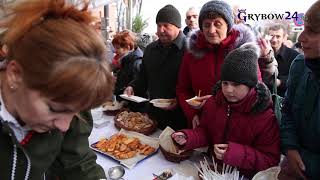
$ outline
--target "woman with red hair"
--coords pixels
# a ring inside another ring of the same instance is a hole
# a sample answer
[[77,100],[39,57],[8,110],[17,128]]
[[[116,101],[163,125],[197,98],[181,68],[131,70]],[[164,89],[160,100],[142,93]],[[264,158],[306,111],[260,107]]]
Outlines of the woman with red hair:
[[136,37],[133,32],[132,32],[128,30],[124,30],[114,36],[114,38],[112,41],[113,46],[115,50],[116,55],[113,61],[112,62],[113,67],[113,71],[116,76],[117,80],[116,81],[114,92],[115,95],[119,95],[123,93],[124,90],[128,85],[136,76],[140,70],[140,65],[142,61],[143,52],[141,50],[137,45],[136,41]]

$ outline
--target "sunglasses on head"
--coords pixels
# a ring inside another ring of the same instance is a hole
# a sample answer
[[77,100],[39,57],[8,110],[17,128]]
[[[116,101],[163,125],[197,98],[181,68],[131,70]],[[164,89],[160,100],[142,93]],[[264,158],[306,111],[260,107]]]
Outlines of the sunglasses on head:
[[198,16],[199,15],[191,15],[186,17],[189,21],[192,17],[196,19]]

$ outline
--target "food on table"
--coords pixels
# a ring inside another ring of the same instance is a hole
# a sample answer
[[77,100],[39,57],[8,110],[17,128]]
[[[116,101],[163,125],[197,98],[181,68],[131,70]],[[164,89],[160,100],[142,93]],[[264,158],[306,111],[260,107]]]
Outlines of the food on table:
[[153,126],[154,122],[151,120],[145,115],[139,112],[132,112],[124,111],[117,115],[116,121],[117,121],[122,125],[130,129],[131,130],[139,130],[143,129],[150,128]]
[[133,137],[129,137],[123,134],[116,134],[107,139],[103,139],[98,142],[95,146],[95,147],[101,151],[111,155],[115,157],[117,159],[126,159],[131,158],[139,154],[147,156],[151,154],[156,150],[155,148],[151,146],[146,144],[142,144],[138,138]]

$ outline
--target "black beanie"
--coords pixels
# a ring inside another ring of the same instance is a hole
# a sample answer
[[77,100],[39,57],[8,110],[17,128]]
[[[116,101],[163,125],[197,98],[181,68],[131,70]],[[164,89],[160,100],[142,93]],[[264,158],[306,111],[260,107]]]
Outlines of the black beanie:
[[247,85],[247,86],[252,87],[256,86],[258,82],[257,68],[258,64],[258,59],[260,54],[260,50],[258,46],[256,44],[252,43],[248,43],[244,44],[240,47],[230,52],[226,57],[222,65],[221,72],[221,81],[229,81]]
[[156,23],[169,23],[174,25],[179,28],[181,28],[181,16],[179,12],[174,6],[170,5],[166,5],[158,11],[156,18]]
[[232,27],[234,23],[234,17],[233,12],[230,6],[226,2],[219,0],[213,0],[204,4],[201,9],[199,14],[198,23],[201,30],[202,30],[202,24],[203,20],[209,17],[210,13],[215,13],[223,18],[226,22],[228,26],[228,32]]

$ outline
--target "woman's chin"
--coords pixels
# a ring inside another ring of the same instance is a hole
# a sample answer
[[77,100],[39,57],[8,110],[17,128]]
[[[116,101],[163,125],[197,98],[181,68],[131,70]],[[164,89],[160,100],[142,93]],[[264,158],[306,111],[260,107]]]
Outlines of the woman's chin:
[[51,129],[46,127],[31,127],[32,130],[38,133],[45,133],[51,131]]

